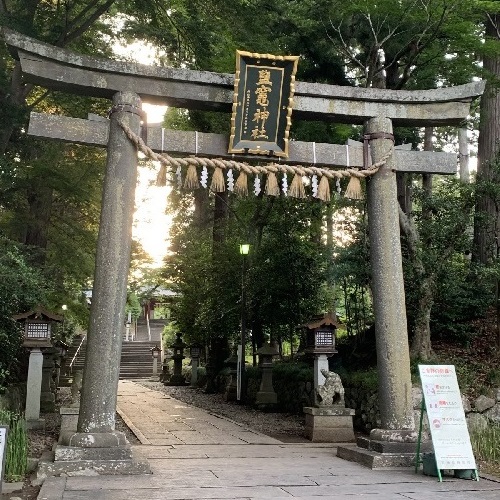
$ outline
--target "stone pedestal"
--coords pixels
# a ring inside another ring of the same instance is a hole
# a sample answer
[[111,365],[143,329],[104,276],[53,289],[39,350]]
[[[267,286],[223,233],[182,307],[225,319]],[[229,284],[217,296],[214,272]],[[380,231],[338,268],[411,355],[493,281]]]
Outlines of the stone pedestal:
[[152,376],[150,380],[155,382],[160,380],[160,378],[158,374],[158,358],[153,358],[153,367]]
[[52,348],[47,348],[43,354],[43,360],[42,379],[40,399],[40,410],[45,413],[51,413],[55,411],[55,393],[53,385],[54,385],[53,377],[56,366],[54,357],[58,355],[58,349]]
[[39,429],[44,427],[44,420],[40,418],[40,400],[42,380],[43,354],[39,348],[32,348],[30,354],[28,372],[27,387],[26,404],[25,415],[27,423],[27,427],[31,429]]
[[228,383],[225,390],[224,397],[225,401],[229,402],[230,401],[237,401],[237,358],[235,354],[225,361],[226,365],[230,368],[230,374],[229,378]]
[[190,384],[192,387],[196,387],[198,382],[198,372],[199,358],[192,358],[191,365],[191,377]]
[[306,407],[303,409],[305,414],[305,437],[313,442],[333,443],[340,442],[354,442],[355,438],[353,428],[352,417],[355,412],[353,409],[345,408],[341,406],[333,406],[329,407]]
[[78,420],[79,412],[79,405],[75,406],[69,407],[60,407],[61,422],[60,433],[58,443],[68,442],[72,434],[76,433],[77,429]]
[[[328,371],[329,367],[328,356],[325,354],[315,354],[314,363],[314,385],[315,391],[320,387],[325,383],[325,378],[321,371],[324,370]],[[314,403],[318,405],[318,398],[316,392],[315,393],[315,399]]]

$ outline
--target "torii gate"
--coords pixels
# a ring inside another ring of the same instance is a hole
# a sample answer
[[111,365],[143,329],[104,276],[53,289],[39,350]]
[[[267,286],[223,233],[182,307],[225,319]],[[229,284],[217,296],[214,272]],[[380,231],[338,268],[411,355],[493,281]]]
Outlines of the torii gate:
[[[137,171],[136,147],[124,133],[124,123],[134,135],[139,133],[141,117],[141,99],[188,109],[231,111],[234,83],[232,75],[149,66],[88,57],[48,45],[8,30],[3,30],[7,43],[20,60],[24,79],[35,84],[66,92],[113,99],[110,120],[85,120],[32,113],[29,133],[38,136],[90,145],[107,146],[108,151],[96,261],[95,277],[78,430],[65,444],[86,449],[106,448],[111,458],[113,448],[120,449],[124,447],[124,436],[114,430],[123,318],[130,250],[132,218]],[[468,117],[471,100],[481,95],[484,89],[484,82],[426,91],[400,91],[358,88],[296,82],[293,114],[296,119],[332,121],[365,125],[365,131],[370,137],[372,163],[388,158],[367,184],[369,224],[381,419],[381,428],[372,430],[368,447],[383,453],[405,451],[405,444],[416,440],[412,403],[410,368],[396,185],[396,172],[456,174],[456,154],[393,150],[392,126],[423,126],[458,125]],[[232,159],[227,152],[228,137],[217,135],[149,128],[148,144],[154,151]],[[290,142],[288,164],[357,167],[363,167],[362,148],[325,144]],[[267,158],[243,155],[244,161],[267,161]]]

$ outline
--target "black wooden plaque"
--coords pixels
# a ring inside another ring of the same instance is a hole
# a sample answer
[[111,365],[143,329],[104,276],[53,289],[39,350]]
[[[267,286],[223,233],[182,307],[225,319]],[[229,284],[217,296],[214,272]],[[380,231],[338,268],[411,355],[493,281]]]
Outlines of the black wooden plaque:
[[284,157],[288,158],[288,139],[292,112],[295,77],[298,61],[298,56],[276,56],[237,51],[236,60],[235,86],[233,102],[233,111],[231,121],[231,133],[228,153],[246,153]]

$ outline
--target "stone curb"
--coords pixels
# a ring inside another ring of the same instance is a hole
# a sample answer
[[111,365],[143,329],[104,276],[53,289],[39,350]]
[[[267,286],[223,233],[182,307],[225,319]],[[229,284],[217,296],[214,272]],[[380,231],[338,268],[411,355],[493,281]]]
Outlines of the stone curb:
[[143,445],[151,445],[152,443],[146,437],[133,423],[130,419],[121,409],[118,404],[116,407],[116,411],[120,416],[124,422],[131,431],[139,440]]
[[38,496],[36,500],[62,500],[66,484],[66,477],[58,477],[50,476],[52,477],[47,477],[44,481]]

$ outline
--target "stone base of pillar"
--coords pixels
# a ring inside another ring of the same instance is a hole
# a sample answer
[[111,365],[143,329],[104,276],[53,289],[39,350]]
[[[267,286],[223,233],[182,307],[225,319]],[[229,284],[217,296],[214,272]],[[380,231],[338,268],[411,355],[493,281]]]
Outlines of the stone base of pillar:
[[350,408],[330,406],[332,407],[304,407],[305,419],[305,437],[313,442],[333,443],[342,442],[355,442],[353,427],[352,417],[356,412]]
[[[62,437],[53,452],[45,454],[40,460],[37,472],[37,479],[42,480],[48,476],[64,474],[70,475],[147,474],[151,473],[149,463],[133,449],[128,442],[124,433],[118,431],[103,433],[79,433],[67,429],[60,433]],[[73,422],[69,416],[65,423],[71,426]]]
[[[393,430],[373,429],[369,437],[359,437],[356,441],[356,446],[342,446],[337,448],[337,456],[346,460],[358,463],[372,469],[391,468],[410,468],[415,467],[418,434],[414,431],[402,430]],[[431,441],[422,441],[420,448],[420,453],[432,452],[432,445]],[[392,440],[387,439],[392,436]]]
[[117,456],[115,448],[111,453],[108,449],[101,449],[101,458],[87,458],[84,452],[81,459],[70,459],[71,456],[75,457],[75,453],[71,450],[65,451],[59,451],[59,456],[67,456],[68,460],[55,460],[55,454],[60,445],[58,445],[55,452],[48,452],[43,454],[39,462],[36,474],[36,479],[41,482],[50,476],[59,476],[63,474],[71,476],[119,475],[128,475],[151,474],[151,470],[149,464],[145,458],[138,455],[135,450],[131,453],[131,458],[122,459]]
[[76,433],[77,429],[78,420],[79,414],[79,405],[74,407],[60,407],[61,422],[60,431],[58,442],[60,444],[64,442],[68,442],[71,436]]
[[26,421],[26,425],[27,429],[34,430],[41,430],[45,428],[45,419],[41,418],[37,418],[39,419],[27,419]]

